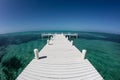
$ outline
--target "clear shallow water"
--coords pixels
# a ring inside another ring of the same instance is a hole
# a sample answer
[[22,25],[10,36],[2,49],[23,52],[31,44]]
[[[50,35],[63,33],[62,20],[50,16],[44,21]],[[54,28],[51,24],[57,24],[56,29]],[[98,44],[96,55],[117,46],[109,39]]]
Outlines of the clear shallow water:
[[107,41],[95,40],[89,40],[81,39],[78,39],[74,40],[74,43],[78,49],[83,50],[81,49],[86,49],[87,51],[86,57],[94,66],[102,76],[105,80],[119,80],[120,78],[119,73],[120,75],[120,44],[112,42]]
[[[79,34],[79,38],[77,39],[72,39],[74,40],[74,44],[79,50],[86,49],[87,51],[86,58],[90,60],[90,61],[98,71],[103,77],[106,80],[120,80],[120,75],[119,77],[120,71],[120,35],[111,34],[101,33],[96,33],[82,32],[78,32]],[[1,60],[0,67],[0,71],[1,79],[4,80],[14,80],[34,57],[33,50],[34,48],[38,48],[40,51],[46,43],[46,39],[42,39],[40,38],[40,34],[41,32],[37,31],[39,32],[29,32],[15,33],[0,35],[0,62]],[[63,31],[66,32],[68,31]],[[52,30],[51,32],[53,32]],[[60,34],[60,31],[59,32]]]
[[40,37],[40,34],[38,35],[27,34],[27,35],[23,33],[18,34],[14,33],[16,34],[7,34],[4,36],[5,35],[0,36],[0,62],[1,60],[0,67],[0,79],[3,80],[15,80],[15,79],[22,71],[27,65],[34,57],[34,53],[33,52],[34,48],[38,48],[40,51],[46,43],[46,40],[42,40]]

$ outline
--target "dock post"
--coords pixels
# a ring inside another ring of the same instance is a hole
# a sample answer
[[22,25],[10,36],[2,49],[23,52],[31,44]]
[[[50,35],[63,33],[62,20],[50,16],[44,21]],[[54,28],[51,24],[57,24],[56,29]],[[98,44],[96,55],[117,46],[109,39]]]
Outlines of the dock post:
[[82,52],[82,59],[85,59],[85,57],[87,50],[83,49]]
[[71,45],[73,45],[73,40],[71,40]]
[[47,40],[47,45],[49,42],[49,40]]
[[68,40],[68,36],[66,36],[67,41]]
[[53,40],[55,39],[51,40],[47,40],[47,44],[49,45],[53,45]]
[[38,49],[34,49],[35,60],[36,58],[38,61],[39,58]]

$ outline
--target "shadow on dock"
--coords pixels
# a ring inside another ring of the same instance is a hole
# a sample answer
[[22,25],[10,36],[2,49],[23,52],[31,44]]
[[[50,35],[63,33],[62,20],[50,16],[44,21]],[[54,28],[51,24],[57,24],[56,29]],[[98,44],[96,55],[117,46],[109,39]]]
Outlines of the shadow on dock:
[[43,56],[39,57],[39,59],[43,59],[48,57],[46,56]]

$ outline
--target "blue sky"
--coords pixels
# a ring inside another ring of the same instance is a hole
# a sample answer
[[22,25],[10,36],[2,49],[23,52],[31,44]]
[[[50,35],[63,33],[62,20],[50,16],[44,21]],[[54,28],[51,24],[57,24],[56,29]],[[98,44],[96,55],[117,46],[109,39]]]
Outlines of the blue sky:
[[4,33],[25,31],[52,30],[68,30],[87,31],[94,31],[114,33],[119,33],[120,35],[120,1],[118,0],[0,0],[0,33]]

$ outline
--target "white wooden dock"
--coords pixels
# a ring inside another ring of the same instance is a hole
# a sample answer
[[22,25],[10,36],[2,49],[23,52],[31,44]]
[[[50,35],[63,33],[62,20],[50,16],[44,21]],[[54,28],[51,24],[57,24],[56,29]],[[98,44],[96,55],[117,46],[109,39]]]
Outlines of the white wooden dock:
[[100,75],[90,62],[86,59],[84,59],[84,57],[83,52],[85,52],[85,51],[81,52],[73,45],[72,44],[63,34],[55,34],[52,39],[47,42],[49,43],[45,45],[43,49],[39,52],[39,59],[37,59],[37,57],[31,61],[28,65],[23,71],[17,78],[16,80],[103,80],[102,76]]
[[[77,38],[78,38],[78,34],[76,33],[71,33],[67,32],[69,33],[64,33],[64,36],[72,37],[73,36]],[[49,37],[55,35],[52,33],[42,33],[41,35],[42,39],[44,37]],[[55,34],[57,34],[56,32]],[[62,32],[62,34],[63,34],[63,33]]]

